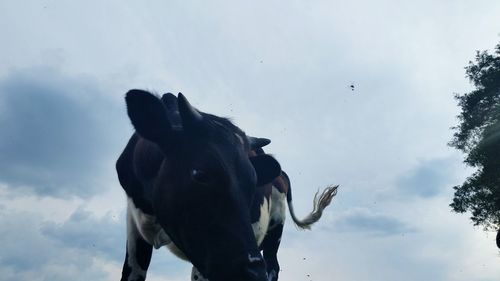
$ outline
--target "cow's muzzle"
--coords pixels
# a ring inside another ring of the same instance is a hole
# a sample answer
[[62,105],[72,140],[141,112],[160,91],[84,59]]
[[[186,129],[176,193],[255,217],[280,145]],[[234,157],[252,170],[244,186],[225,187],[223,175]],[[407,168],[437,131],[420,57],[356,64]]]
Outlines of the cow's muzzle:
[[265,263],[260,253],[256,252],[257,253],[249,253],[246,257],[236,260],[230,261],[224,266],[227,268],[213,268],[212,274],[212,278],[208,278],[211,280],[218,281],[267,281],[267,276]]

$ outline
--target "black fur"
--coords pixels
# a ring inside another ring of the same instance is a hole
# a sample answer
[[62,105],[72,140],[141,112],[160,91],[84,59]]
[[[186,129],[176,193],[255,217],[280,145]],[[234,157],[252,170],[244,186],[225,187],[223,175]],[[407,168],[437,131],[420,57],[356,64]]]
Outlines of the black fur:
[[262,154],[263,155],[258,155],[249,159],[255,168],[257,175],[257,186],[262,186],[273,181],[276,177],[275,170],[282,170],[278,162],[273,159],[270,155]]
[[137,261],[139,265],[143,270],[147,271],[148,268],[151,260],[152,252],[152,246],[142,239],[138,238],[136,241],[136,253],[138,258]]
[[129,257],[128,250],[126,252],[125,260],[122,271],[122,276],[120,281],[128,281],[128,279],[132,271],[132,269],[129,265],[128,262]]
[[162,142],[167,141],[170,136],[170,125],[164,105],[160,102],[157,102],[158,98],[148,92],[140,90],[130,90],[126,95],[127,112],[132,123],[140,135],[145,138],[154,142]]

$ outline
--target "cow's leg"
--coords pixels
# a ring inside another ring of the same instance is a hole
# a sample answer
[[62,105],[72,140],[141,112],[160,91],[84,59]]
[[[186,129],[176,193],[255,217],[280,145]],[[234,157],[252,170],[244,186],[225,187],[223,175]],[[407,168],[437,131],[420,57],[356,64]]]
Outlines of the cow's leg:
[[191,281],[210,281],[202,275],[197,269],[197,268],[193,266],[192,269],[191,277]]
[[121,281],[144,281],[146,277],[147,270],[151,259],[152,251],[152,246],[145,241],[141,238],[135,239],[127,239],[127,250],[122,272],[122,276]]
[[139,233],[131,215],[128,212],[127,229],[127,238],[126,255],[123,267],[121,281],[144,281],[146,277],[147,270],[149,266],[152,254],[152,246],[143,239]]
[[277,257],[277,254],[280,243],[283,230],[283,223],[279,223],[271,228],[267,233],[265,238],[262,243],[261,247],[263,251],[263,256],[266,264],[266,268],[268,276],[268,281],[274,281],[278,280],[278,276],[280,271],[280,268]]

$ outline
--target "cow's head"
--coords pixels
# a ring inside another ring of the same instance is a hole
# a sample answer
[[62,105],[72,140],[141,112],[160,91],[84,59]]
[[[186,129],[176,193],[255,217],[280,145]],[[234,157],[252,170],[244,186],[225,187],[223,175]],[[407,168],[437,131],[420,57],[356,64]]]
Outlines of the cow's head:
[[[272,180],[280,174],[281,169],[277,161],[269,155],[260,155],[248,158],[248,153],[251,145],[256,145],[257,139],[247,138],[243,132],[226,119],[200,112],[190,105],[183,95],[179,94],[177,101],[183,129],[173,129],[170,124],[165,106],[156,96],[142,90],[130,90],[126,96],[128,113],[134,127],[141,136],[159,146],[165,155],[164,160],[154,183],[152,205],[159,222],[176,245],[206,277],[213,281],[232,280],[266,280],[265,266],[254,237],[251,225],[249,209],[256,188]],[[261,145],[266,145],[267,141],[261,139]]]

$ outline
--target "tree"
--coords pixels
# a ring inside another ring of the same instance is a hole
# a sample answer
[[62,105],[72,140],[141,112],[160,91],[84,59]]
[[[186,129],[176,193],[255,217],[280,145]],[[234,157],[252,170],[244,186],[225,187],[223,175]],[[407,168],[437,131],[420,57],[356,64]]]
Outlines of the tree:
[[[464,162],[469,166],[475,168],[475,172],[460,185],[454,187],[455,192],[453,201],[450,205],[455,212],[462,213],[471,211],[471,219],[476,226],[481,226],[486,230],[499,230],[500,225],[500,44],[498,44],[492,53],[485,51],[477,51],[474,61],[470,61],[466,68],[466,74],[475,89],[468,93],[455,95],[462,112],[458,115],[459,125],[453,128],[455,132],[449,145],[458,149],[466,154]],[[497,244],[500,249],[500,242],[497,238]]]

